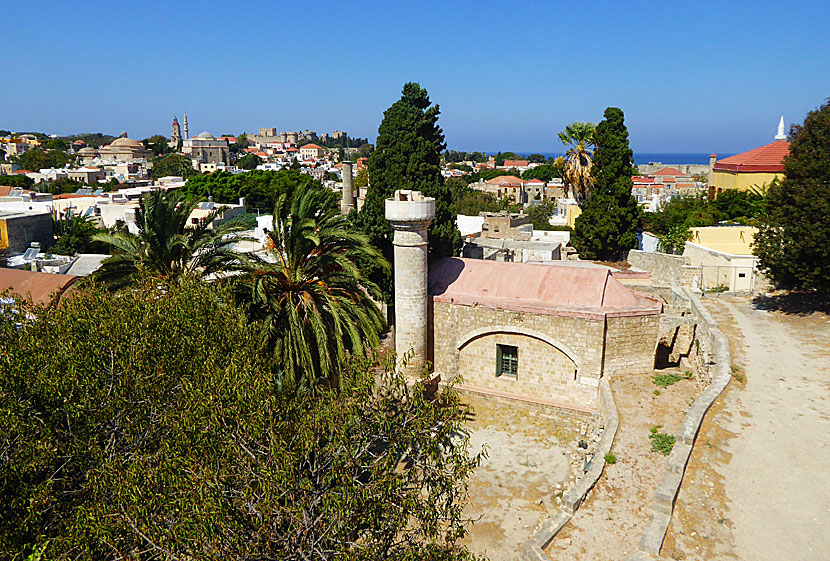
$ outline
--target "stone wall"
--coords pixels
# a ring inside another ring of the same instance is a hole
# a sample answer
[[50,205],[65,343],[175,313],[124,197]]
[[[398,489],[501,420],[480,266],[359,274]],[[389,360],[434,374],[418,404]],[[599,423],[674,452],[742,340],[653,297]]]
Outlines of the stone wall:
[[39,242],[41,249],[47,249],[54,244],[52,215],[48,212],[37,213],[27,212],[20,214],[14,214],[4,218],[0,218],[0,249],[7,248],[12,254],[25,252],[30,246],[31,242]]
[[669,286],[682,277],[682,267],[688,264],[688,260],[682,256],[655,252],[647,252],[636,250],[630,250],[628,256],[628,262],[634,267],[652,272],[652,280],[654,284]]
[[[429,359],[434,363],[434,370],[447,380],[460,376],[462,384],[501,395],[542,399],[578,409],[595,409],[599,379],[603,376],[639,373],[653,369],[660,315],[649,316],[597,318],[534,314],[473,306],[465,306],[442,302],[431,302],[428,325],[432,326],[428,341]],[[498,344],[518,346],[519,365],[517,378],[496,376],[496,348]]]
[[660,315],[650,316],[618,317],[607,317],[607,327],[605,345],[605,359],[604,370],[615,375],[636,374],[650,371],[654,368],[655,355],[658,338]]

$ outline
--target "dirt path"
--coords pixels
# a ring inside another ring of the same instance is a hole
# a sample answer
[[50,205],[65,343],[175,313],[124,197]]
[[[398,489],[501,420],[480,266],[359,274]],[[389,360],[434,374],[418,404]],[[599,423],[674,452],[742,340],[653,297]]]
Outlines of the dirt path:
[[[645,374],[611,377],[611,384],[620,417],[620,425],[612,450],[617,458],[616,463],[607,466],[600,480],[571,520],[554,539],[545,552],[555,561],[619,561],[634,553],[651,512],[654,490],[662,475],[666,457],[658,452],[652,452],[649,436],[651,427],[661,425],[663,433],[674,434],[680,426],[686,410],[700,391],[695,380],[682,379],[666,388],[660,389],[653,383],[650,372]],[[669,370],[659,372],[667,375]]]
[[830,321],[823,315],[804,317],[755,309],[747,299],[710,299],[706,302],[730,340],[735,365],[742,367],[730,388],[709,414],[701,430],[678,499],[672,524],[661,556],[676,559],[809,560],[827,559],[830,551],[830,532],[825,528],[830,519],[830,381],[827,370],[830,365]]

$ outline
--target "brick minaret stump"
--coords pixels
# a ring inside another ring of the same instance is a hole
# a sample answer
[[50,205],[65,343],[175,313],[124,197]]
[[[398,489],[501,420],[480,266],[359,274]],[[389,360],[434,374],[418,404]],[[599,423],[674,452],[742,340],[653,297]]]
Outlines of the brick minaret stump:
[[427,280],[428,228],[435,216],[435,199],[423,196],[419,191],[397,190],[392,197],[385,200],[385,215],[394,230],[394,240],[395,330],[395,346],[399,361],[407,353],[413,351],[406,364],[400,368],[404,374],[418,377],[422,372],[426,361],[427,341]]
[[343,187],[342,191],[341,210],[341,214],[347,214],[355,208],[354,200],[352,167],[353,165],[351,161],[344,161],[342,171]]

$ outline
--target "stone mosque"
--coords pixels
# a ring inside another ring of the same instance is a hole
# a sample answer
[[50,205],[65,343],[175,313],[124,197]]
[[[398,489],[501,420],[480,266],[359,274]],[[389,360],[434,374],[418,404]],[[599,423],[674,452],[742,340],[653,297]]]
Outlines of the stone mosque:
[[[416,191],[400,190],[385,202],[385,213],[394,230],[395,340],[397,355],[408,359],[399,366],[407,376],[419,376],[429,364],[444,383],[454,379],[457,387],[470,391],[588,412],[597,411],[599,380],[603,377],[640,373],[654,368],[662,304],[661,300],[625,287],[605,268],[578,263],[556,264],[512,263],[448,257],[427,266],[427,230],[435,215],[435,200]],[[354,204],[344,182],[342,208],[345,213]]]

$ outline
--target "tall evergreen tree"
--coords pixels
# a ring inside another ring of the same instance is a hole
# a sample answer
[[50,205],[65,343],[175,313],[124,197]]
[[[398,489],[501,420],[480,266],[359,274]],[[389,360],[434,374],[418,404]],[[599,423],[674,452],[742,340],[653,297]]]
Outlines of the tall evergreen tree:
[[631,194],[633,185],[631,176],[637,172],[633,162],[633,153],[629,146],[627,129],[624,123],[624,115],[622,109],[610,107],[603,112],[605,119],[597,125],[595,135],[596,148],[593,155],[592,176],[594,180],[593,190],[583,206],[581,215],[576,219],[573,243],[582,258],[614,261],[620,259],[624,252],[636,246],[635,228],[640,224],[640,212],[636,201]]
[[830,295],[830,99],[819,108],[808,113],[802,126],[793,125],[790,132],[790,154],[784,161],[784,179],[770,186],[767,197],[767,218],[763,218],[753,251],[760,257],[760,264],[770,278],[780,287],[802,290],[814,290]]
[[[384,117],[379,127],[376,148],[369,158],[369,184],[364,205],[354,220],[369,237],[372,244],[382,251],[387,260],[393,260],[392,230],[385,216],[385,200],[397,189],[409,189],[421,191],[425,196],[436,198],[436,217],[429,231],[429,260],[456,254],[461,246],[461,236],[455,224],[455,215],[450,190],[445,186],[440,170],[441,152],[446,149],[443,132],[438,124],[439,106],[431,104],[427,90],[412,82],[404,85],[401,98],[384,112]],[[387,298],[391,298],[392,280],[388,270],[376,269],[369,274],[382,289]]]

